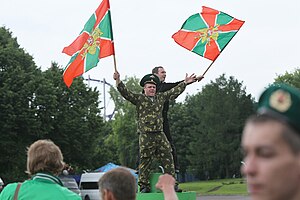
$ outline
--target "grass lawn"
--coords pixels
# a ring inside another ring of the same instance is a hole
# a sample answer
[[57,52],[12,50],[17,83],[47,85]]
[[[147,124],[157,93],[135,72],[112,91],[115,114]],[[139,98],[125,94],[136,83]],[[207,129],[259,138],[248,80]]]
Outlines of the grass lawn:
[[237,178],[235,179],[227,179],[215,180],[203,181],[184,183],[180,183],[180,188],[187,191],[194,191],[199,195],[247,195],[247,190],[245,181],[242,179]]

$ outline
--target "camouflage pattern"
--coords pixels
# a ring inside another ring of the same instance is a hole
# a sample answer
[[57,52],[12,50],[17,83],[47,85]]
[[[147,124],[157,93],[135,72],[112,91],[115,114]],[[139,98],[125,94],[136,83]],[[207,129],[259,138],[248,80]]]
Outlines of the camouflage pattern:
[[175,177],[175,171],[173,157],[171,153],[171,147],[164,133],[163,132],[159,132],[157,133],[143,133],[139,134],[140,154],[140,160],[141,160],[139,168],[139,181],[138,181],[140,186],[150,186],[149,178],[150,176],[150,168],[154,158],[156,158],[164,169],[164,172],[170,174],[174,177]]
[[145,96],[144,94],[139,94],[133,93],[126,88],[124,84],[121,81],[118,85],[118,90],[125,99],[129,101],[136,106],[137,116],[137,120],[138,124],[137,127],[139,133],[158,132],[163,132],[163,120],[162,113],[164,102],[167,100],[173,100],[179,96],[184,90],[187,85],[183,82],[178,85],[170,90],[163,93],[159,93],[152,97]]
[[187,85],[183,82],[172,89],[162,93],[158,93],[153,97],[149,97],[142,94],[135,94],[128,90],[122,82],[120,82],[117,87],[122,96],[136,106],[138,126],[139,139],[140,151],[139,184],[142,187],[150,187],[149,179],[150,173],[150,167],[154,159],[156,157],[164,169],[166,173],[170,173],[175,179],[175,173],[173,157],[171,153],[171,147],[163,131],[163,120],[162,113],[164,102],[168,100],[173,100],[179,96],[184,90]]

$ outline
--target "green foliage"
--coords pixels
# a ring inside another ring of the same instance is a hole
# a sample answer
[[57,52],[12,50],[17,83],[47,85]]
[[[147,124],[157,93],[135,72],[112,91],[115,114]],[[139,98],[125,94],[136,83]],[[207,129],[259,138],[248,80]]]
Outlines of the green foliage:
[[65,85],[62,80],[62,70],[54,63],[44,74],[46,81],[42,83],[43,87],[36,94],[36,99],[40,101],[35,105],[37,109],[37,117],[39,117],[43,124],[47,124],[45,128],[47,133],[46,137],[55,141],[61,148],[67,162],[84,169],[92,169],[107,163],[101,162],[101,152],[96,151],[101,142],[101,138],[108,134],[109,129],[106,129],[102,116],[100,116],[98,97],[99,95],[97,91],[87,87],[83,82],[82,78],[77,78],[69,89]]
[[[197,128],[194,126],[190,126],[191,117],[188,108],[185,104],[181,103],[172,103],[174,104],[170,104],[169,116],[170,128],[171,133],[175,146],[178,157],[178,159],[180,167],[180,173],[183,175],[186,171],[187,173],[187,169],[190,164],[190,162],[188,158],[192,153],[190,149],[186,147],[188,146],[186,145],[193,141],[192,131],[193,132],[191,129]],[[198,110],[198,107],[194,108]]]
[[34,78],[41,76],[41,72],[35,65],[31,56],[18,46],[16,38],[12,38],[12,34],[6,29],[2,27],[0,30],[0,111],[0,129],[1,133],[0,148],[0,172],[3,173],[3,177],[16,178],[20,178],[26,169],[26,156],[25,158],[26,147],[35,137],[34,132],[39,129],[39,124],[35,119],[34,113],[30,107],[30,100],[33,99],[33,92],[37,87],[39,79]]
[[18,46],[16,38],[12,38],[11,32],[4,28],[0,28],[0,119],[1,117],[0,126],[1,133],[0,148],[0,174],[6,183],[17,180],[22,180],[27,177],[25,173],[26,167],[26,147],[38,139],[51,139],[60,147],[64,155],[65,161],[70,164],[76,169],[94,169],[109,162],[110,158],[105,155],[112,155],[112,153],[101,147],[112,130],[110,123],[104,123],[98,104],[98,92],[87,87],[83,82],[83,78],[76,78],[70,88],[66,87],[62,80],[62,69],[55,63],[48,69],[44,72],[37,68],[31,56]]
[[[136,168],[136,164],[138,152],[138,139],[136,119],[136,111],[135,106],[123,98],[117,90],[111,88],[110,93],[114,101],[117,111],[115,115],[115,119],[113,122],[113,134],[109,138],[114,141],[118,149],[119,161],[122,165],[133,168]],[[133,92],[137,93],[141,93],[142,89],[139,85],[139,80],[135,77],[131,78],[125,78],[124,82],[127,88]]]
[[[234,174],[239,174],[241,155],[239,151],[241,135],[244,123],[247,117],[254,112],[253,107],[253,100],[251,96],[246,94],[245,89],[242,88],[242,83],[240,83],[232,77],[226,78],[224,74],[214,81],[204,87],[202,92],[187,98],[185,105],[185,115],[183,108],[179,117],[184,117],[183,123],[179,120],[181,127],[174,130],[177,140],[176,146],[180,155],[184,155],[190,163],[189,169],[197,172],[198,177],[202,179],[211,178],[221,178],[230,177]],[[172,120],[172,126],[179,122],[174,117]],[[181,149],[189,148],[189,151],[185,150],[181,153]],[[178,138],[183,141],[178,144]]]
[[286,72],[286,73],[282,75],[278,75],[277,79],[276,77],[274,83],[278,83],[280,82],[289,84],[295,87],[300,88],[300,68],[296,68],[294,72]]

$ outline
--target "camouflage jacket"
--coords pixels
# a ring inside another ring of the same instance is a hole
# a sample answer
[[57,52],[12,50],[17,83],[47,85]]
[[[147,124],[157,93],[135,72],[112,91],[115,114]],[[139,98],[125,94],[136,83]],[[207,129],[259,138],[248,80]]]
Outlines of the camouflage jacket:
[[179,84],[175,87],[167,91],[162,93],[158,93],[153,97],[149,97],[142,94],[137,94],[132,92],[128,90],[122,82],[120,82],[117,87],[122,96],[136,106],[137,116],[138,125],[137,126],[139,133],[154,132],[163,132],[163,120],[162,113],[164,102],[168,100],[174,100],[185,90],[186,84],[183,82]]

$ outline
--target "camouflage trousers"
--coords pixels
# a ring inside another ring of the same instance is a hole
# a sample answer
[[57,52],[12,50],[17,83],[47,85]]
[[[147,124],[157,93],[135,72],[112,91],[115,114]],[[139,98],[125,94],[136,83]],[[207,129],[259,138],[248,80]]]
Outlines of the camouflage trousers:
[[173,157],[171,153],[171,147],[164,133],[162,132],[158,132],[156,133],[143,133],[139,134],[140,156],[139,179],[138,184],[142,187],[150,187],[149,176],[150,178],[150,173],[151,169],[150,168],[154,158],[156,158],[164,169],[164,172],[170,174],[175,178],[175,173]]

